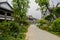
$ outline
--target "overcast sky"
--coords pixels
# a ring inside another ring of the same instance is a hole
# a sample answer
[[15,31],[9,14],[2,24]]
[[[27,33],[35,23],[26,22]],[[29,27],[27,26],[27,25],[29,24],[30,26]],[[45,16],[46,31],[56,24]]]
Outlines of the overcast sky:
[[[41,18],[41,14],[40,10],[37,11],[36,9],[40,7],[34,2],[36,0],[28,0],[30,1],[29,6],[30,4],[30,9],[29,7],[27,15],[31,15],[36,18]],[[60,3],[60,0],[51,0],[50,3],[50,4],[54,3],[55,6],[59,1]],[[11,1],[13,0],[7,0],[11,5]],[[0,0],[1,1],[7,1],[5,0]],[[53,6],[52,4],[51,6]],[[51,2],[52,1],[54,2]]]
[[[41,18],[41,14],[40,10],[37,11],[36,9],[40,7],[35,3],[35,0],[30,0],[30,5],[29,3],[30,7],[28,11],[28,15],[31,15],[36,18]],[[50,0],[51,7],[52,5],[53,7],[52,2],[55,6],[59,1],[60,3],[60,0]]]
[[30,15],[31,15],[36,18],[41,18],[41,14],[40,10],[37,11],[36,9],[40,7],[33,1],[35,0],[30,0],[30,5],[29,3],[30,7],[27,14]]

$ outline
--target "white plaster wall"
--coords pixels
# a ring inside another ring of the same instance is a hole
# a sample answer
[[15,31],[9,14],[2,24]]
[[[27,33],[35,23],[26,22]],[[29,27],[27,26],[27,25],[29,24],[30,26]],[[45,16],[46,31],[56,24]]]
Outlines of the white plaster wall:
[[0,5],[1,7],[9,10],[12,10],[9,6],[8,4],[4,3]]

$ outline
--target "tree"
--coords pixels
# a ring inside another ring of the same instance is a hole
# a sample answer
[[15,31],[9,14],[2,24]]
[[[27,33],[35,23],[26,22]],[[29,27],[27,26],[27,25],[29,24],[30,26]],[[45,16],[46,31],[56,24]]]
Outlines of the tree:
[[46,16],[45,19],[46,21],[47,19],[50,23],[51,21],[53,18],[52,17],[54,16],[50,14]]
[[14,15],[13,13],[15,20],[16,21],[20,23],[20,24],[24,22],[24,20],[25,22],[27,17],[26,14],[28,7],[28,2],[29,4],[28,0],[13,0],[13,5]]
[[[28,0],[13,0],[13,11],[14,21],[8,21],[0,22],[0,40],[24,40],[25,36],[25,32],[27,32],[27,30],[28,26],[25,26],[29,24],[28,23],[26,20],[27,16],[26,18],[26,14],[28,7]],[[25,25],[21,26],[21,24],[22,23]]]
[[57,8],[54,8],[53,12],[56,16],[56,18],[59,18],[60,16],[60,7],[55,7]]
[[49,0],[36,0],[36,4],[37,2],[38,4],[41,8],[42,14],[44,11],[48,11],[46,10],[50,8],[48,8],[49,6]]
[[47,11],[49,11],[52,16],[53,14],[53,19],[55,19],[55,14],[54,16],[53,11],[54,7],[50,8],[49,5],[50,7],[49,1],[51,0],[36,0],[36,4],[37,2],[38,4],[41,8],[41,12],[44,14],[42,15],[46,14]]

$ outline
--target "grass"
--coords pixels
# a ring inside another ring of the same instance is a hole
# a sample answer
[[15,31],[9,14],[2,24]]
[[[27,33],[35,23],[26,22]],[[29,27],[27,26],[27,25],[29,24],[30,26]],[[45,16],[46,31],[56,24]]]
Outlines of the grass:
[[45,27],[45,29],[38,26],[38,28],[44,30],[57,36],[60,37],[60,32],[55,32],[51,30],[50,31],[49,27],[47,31]]
[[60,32],[58,32],[48,31],[49,32],[59,37],[60,37]]

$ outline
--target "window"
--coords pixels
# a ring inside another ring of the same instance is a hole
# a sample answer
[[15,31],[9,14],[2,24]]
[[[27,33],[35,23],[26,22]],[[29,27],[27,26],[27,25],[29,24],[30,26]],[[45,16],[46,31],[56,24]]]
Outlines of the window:
[[11,13],[7,13],[7,16],[11,16]]
[[4,11],[0,11],[0,15],[5,15],[5,12]]

